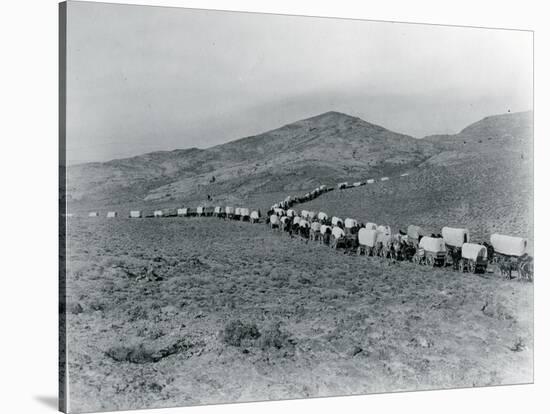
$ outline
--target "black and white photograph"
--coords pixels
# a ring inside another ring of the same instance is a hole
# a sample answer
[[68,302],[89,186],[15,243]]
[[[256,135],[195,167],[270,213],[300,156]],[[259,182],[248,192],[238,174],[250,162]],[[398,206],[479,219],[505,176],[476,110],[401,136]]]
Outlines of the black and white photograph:
[[70,0],[59,4],[60,90],[59,214],[59,409],[74,413],[529,384],[534,380],[534,252],[534,32],[526,29],[477,27],[105,3]]

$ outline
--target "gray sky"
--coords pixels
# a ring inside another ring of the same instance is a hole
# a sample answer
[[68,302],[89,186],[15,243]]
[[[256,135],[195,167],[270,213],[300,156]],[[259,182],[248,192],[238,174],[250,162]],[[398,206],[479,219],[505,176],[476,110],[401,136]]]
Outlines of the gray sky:
[[68,2],[67,157],[69,163],[106,160],[136,155],[151,151],[193,147],[203,148],[276,128],[284,124],[332,110],[348,113],[392,130],[418,137],[439,133],[454,133],[487,115],[532,109],[532,33],[528,32],[331,19],[78,2]]

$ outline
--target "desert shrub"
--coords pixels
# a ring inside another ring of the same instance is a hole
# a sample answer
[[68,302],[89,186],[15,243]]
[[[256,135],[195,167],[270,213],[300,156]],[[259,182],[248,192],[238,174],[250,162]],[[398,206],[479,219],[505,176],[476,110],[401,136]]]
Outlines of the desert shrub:
[[288,332],[280,330],[280,321],[279,323],[275,323],[267,327],[263,332],[259,340],[259,345],[262,350],[266,350],[272,348],[280,349],[288,345],[293,345],[290,341],[290,335]]
[[253,323],[244,323],[239,320],[228,322],[224,328],[222,332],[222,341],[230,345],[239,347],[243,342],[248,341],[254,340],[260,337],[260,333],[258,327]]

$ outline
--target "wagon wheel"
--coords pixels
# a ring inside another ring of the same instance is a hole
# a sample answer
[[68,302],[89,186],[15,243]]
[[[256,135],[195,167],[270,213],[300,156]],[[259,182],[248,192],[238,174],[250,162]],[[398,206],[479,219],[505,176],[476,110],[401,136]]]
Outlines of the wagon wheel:
[[431,256],[427,256],[425,260],[425,264],[429,266],[433,266],[433,262],[432,264],[433,258]]
[[474,261],[470,261],[469,265],[469,269],[472,274],[474,274],[476,271],[476,262]]
[[361,246],[358,246],[357,249],[357,255],[361,255],[361,250],[362,252]]
[[458,271],[461,273],[465,272],[464,271],[464,263],[461,259],[458,263]]

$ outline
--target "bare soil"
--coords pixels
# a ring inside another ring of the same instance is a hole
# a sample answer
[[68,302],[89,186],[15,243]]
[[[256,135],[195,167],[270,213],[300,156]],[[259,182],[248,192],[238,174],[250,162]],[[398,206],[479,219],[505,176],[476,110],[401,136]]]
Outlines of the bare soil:
[[215,218],[107,219],[76,218],[69,220],[67,240],[67,318],[70,410],[74,412],[178,406],[231,402],[525,383],[533,381],[533,284],[502,280],[493,274],[461,274],[445,269],[434,269],[402,262],[393,264],[374,258],[350,255],[269,230],[265,225],[219,220]]

